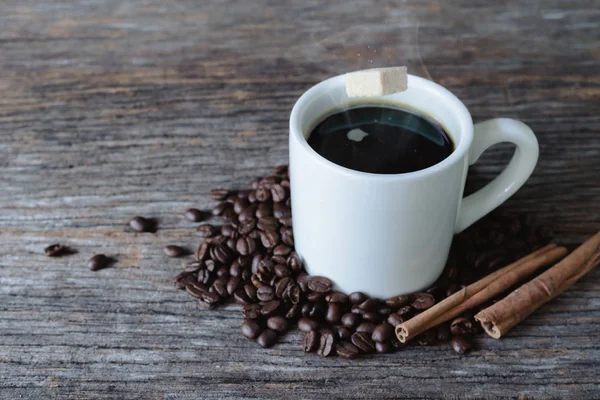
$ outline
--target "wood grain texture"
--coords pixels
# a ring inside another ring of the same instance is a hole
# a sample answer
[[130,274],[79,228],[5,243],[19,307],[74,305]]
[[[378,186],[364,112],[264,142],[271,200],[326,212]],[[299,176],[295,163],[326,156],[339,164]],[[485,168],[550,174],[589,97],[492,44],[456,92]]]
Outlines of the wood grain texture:
[[[261,349],[238,334],[240,319],[236,305],[210,312],[198,310],[189,296],[174,289],[171,280],[184,262],[165,259],[160,250],[166,244],[198,245],[192,227],[180,214],[191,205],[206,209],[212,204],[206,192],[212,187],[237,187],[287,159],[287,117],[296,98],[311,85],[330,76],[363,67],[406,64],[410,71],[445,85],[467,104],[476,122],[499,115],[524,120],[538,135],[541,151],[540,163],[527,185],[503,206],[507,212],[526,212],[555,229],[559,242],[576,244],[600,228],[600,9],[597,1],[375,1],[320,2],[313,0],[291,1],[76,0],[66,1],[4,0],[0,6],[0,399],[390,398],[503,399],[525,395],[535,399],[600,399],[600,271],[594,272],[498,341],[479,336],[476,351],[462,358],[444,346],[413,348],[391,355],[347,361],[302,354],[299,333],[292,333],[271,350]],[[475,187],[494,177],[506,164],[512,149],[500,145],[487,152],[471,173]],[[136,213],[161,219],[157,234],[125,233],[125,222]],[[93,273],[85,267],[86,259],[101,252],[118,258],[116,267]],[[42,248],[56,241],[75,247],[79,253],[64,259],[45,259]]]

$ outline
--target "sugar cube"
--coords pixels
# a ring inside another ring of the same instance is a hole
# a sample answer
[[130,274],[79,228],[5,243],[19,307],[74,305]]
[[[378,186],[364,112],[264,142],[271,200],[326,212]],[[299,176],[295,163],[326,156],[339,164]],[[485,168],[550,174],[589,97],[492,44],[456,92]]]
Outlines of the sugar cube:
[[378,68],[357,71],[346,74],[346,92],[349,98],[360,97],[366,97],[383,96],[403,91],[407,89],[407,69],[404,65],[400,67]]

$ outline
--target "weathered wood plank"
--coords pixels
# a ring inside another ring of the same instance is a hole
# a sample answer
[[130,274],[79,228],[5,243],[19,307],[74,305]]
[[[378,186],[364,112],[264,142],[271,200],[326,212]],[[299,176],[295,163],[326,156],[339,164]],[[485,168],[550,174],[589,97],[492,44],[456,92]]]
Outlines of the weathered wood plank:
[[[501,399],[527,395],[537,399],[600,398],[600,294],[600,271],[596,271],[498,341],[480,336],[475,353],[461,358],[444,346],[407,349],[397,354],[347,361],[303,355],[296,332],[270,350],[261,349],[239,336],[239,312],[234,305],[213,312],[199,311],[187,295],[173,289],[171,278],[182,266],[182,261],[166,260],[160,249],[168,243],[196,246],[191,225],[180,215],[188,206],[209,207],[208,188],[239,186],[287,159],[287,117],[297,96],[319,80],[357,68],[404,63],[414,72],[447,86],[470,107],[475,122],[501,115],[524,120],[538,135],[541,151],[540,164],[526,186],[504,205],[507,212],[525,212],[554,228],[560,241],[575,245],[600,227],[600,101],[599,9],[595,1],[500,2],[474,1],[336,2],[260,0],[256,2],[132,0],[50,2],[9,0],[0,3],[0,377],[0,398],[100,398],[386,398]],[[484,155],[470,178],[475,187],[494,177],[506,163],[512,149],[500,145]],[[158,217],[161,229],[155,234],[124,233],[124,224],[135,213]],[[116,267],[94,273],[85,269],[85,260],[99,251],[119,258]],[[59,241],[75,247],[77,255],[50,261],[41,252],[46,245]]]

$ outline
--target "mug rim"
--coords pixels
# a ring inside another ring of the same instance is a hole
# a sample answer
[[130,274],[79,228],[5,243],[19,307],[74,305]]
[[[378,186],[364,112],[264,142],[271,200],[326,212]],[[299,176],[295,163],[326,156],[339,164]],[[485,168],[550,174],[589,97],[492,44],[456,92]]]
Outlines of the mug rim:
[[301,117],[302,112],[312,98],[328,87],[333,86],[345,85],[345,73],[319,82],[303,93],[294,105],[290,115],[289,126],[290,138],[296,141],[299,147],[323,167],[334,170],[350,177],[374,180],[407,180],[421,178],[439,172],[461,160],[470,148],[473,138],[473,125],[472,118],[466,107],[454,94],[444,87],[432,81],[413,75],[408,74],[408,86],[416,85],[422,90],[441,95],[454,109],[459,128],[459,142],[451,154],[443,160],[427,168],[410,172],[394,174],[383,174],[358,171],[336,164],[317,153],[308,143],[301,128],[302,124]]

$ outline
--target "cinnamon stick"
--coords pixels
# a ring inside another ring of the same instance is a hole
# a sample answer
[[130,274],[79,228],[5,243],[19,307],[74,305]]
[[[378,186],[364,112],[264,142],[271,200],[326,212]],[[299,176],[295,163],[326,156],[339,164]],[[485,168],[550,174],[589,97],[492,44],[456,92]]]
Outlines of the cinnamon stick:
[[395,330],[398,338],[403,343],[431,328],[459,315],[466,310],[474,307],[494,297],[510,288],[541,267],[556,261],[564,256],[567,252],[566,248],[551,244],[538,250],[508,266],[501,269],[464,288],[426,311],[403,323],[398,325]]
[[518,288],[502,300],[478,313],[475,317],[482,325],[487,334],[494,338],[499,338],[541,306],[567,289],[583,276],[600,263],[600,232],[598,232],[560,262],[534,279]]

